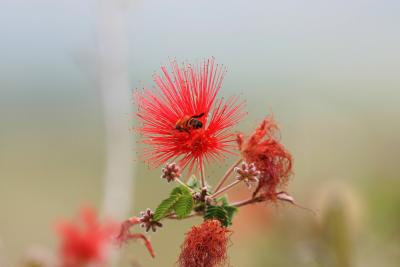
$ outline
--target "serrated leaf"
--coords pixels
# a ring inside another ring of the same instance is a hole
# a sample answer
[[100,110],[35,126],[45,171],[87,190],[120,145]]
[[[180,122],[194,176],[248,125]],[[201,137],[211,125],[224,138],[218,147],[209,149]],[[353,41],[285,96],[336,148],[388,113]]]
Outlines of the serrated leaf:
[[175,204],[179,199],[181,195],[177,194],[176,195],[172,195],[168,198],[162,201],[160,205],[157,207],[153,216],[153,220],[156,221],[158,221],[168,215],[168,213],[172,211]]
[[226,205],[222,205],[224,206],[207,206],[207,210],[205,211],[204,218],[207,219],[216,219],[220,221],[222,225],[226,227],[232,225],[232,220],[233,216],[237,210],[237,208],[232,206]]
[[227,226],[228,218],[227,212],[226,211],[223,207],[219,206],[210,206],[212,205],[208,206],[205,212],[204,217],[206,219],[216,219],[220,221],[222,225]]
[[237,211],[238,209],[237,208],[233,206],[226,205],[222,207],[224,208],[224,209],[227,213],[227,226],[232,225],[232,222],[233,216]]
[[182,193],[181,187],[176,187],[171,191],[170,196],[174,195],[178,195]]
[[175,212],[178,218],[181,219],[189,215],[191,212],[193,208],[194,203],[193,198],[191,195],[181,195],[180,197],[175,204],[174,207]]

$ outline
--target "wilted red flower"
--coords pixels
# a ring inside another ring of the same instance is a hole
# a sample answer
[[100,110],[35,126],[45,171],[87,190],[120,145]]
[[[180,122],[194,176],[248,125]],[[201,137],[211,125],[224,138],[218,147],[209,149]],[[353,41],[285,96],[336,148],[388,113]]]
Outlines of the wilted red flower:
[[95,213],[91,208],[82,209],[79,221],[63,222],[58,225],[58,230],[61,240],[60,250],[62,261],[62,267],[80,267],[86,264],[106,264],[107,248],[110,243],[112,235],[114,234],[116,229],[114,223],[100,223],[96,217]]
[[186,238],[181,248],[181,253],[178,262],[181,267],[208,267],[223,266],[227,260],[227,246],[230,234],[231,231],[221,226],[221,223],[217,220],[206,220],[201,225],[192,227],[192,229],[186,234]]
[[158,86],[157,91],[147,90],[136,94],[138,105],[138,117],[142,124],[138,131],[143,134],[145,143],[152,147],[144,151],[144,158],[156,166],[175,159],[179,158],[179,166],[184,167],[202,166],[204,160],[221,159],[224,153],[230,150],[234,141],[230,128],[236,124],[244,115],[242,111],[243,102],[239,102],[238,97],[231,97],[226,100],[217,98],[226,70],[215,64],[213,59],[209,59],[199,66],[187,65],[183,64],[180,68],[175,60],[171,62],[171,74],[166,67],[162,67],[163,75],[155,75],[154,80]]
[[[142,218],[136,217],[131,217],[123,222],[120,227],[119,233],[116,237],[116,241],[121,245],[131,240],[143,239],[141,240],[143,240],[146,247],[150,254],[153,258],[155,257],[155,253],[151,243],[150,241],[145,235],[136,233],[131,233],[130,230],[132,227],[138,224],[145,223],[145,224],[150,222],[146,219],[148,221],[143,221]],[[157,226],[161,227],[163,225],[159,223]]]
[[292,156],[279,141],[275,135],[278,128],[275,122],[271,116],[266,118],[249,138],[245,139],[243,135],[239,134],[237,138],[238,145],[243,157],[247,162],[251,162],[255,164],[257,168],[261,173],[259,177],[259,184],[253,195],[258,193],[261,190],[266,199],[277,200],[277,187],[282,186],[287,182],[292,170]]

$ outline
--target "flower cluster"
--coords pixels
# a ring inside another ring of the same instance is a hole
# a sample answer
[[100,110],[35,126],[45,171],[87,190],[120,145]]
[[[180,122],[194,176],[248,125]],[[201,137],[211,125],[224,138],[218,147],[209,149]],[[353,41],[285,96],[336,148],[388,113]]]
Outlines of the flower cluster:
[[236,166],[235,171],[237,174],[236,179],[239,180],[244,181],[249,188],[251,187],[251,183],[257,183],[258,181],[258,176],[259,178],[261,172],[257,170],[257,169],[254,163],[248,164],[245,162],[243,162],[241,166],[241,168],[237,167]]
[[157,227],[162,227],[162,223],[158,222],[159,221],[154,221],[153,217],[154,213],[154,212],[149,209],[148,209],[145,211],[140,212],[141,217],[140,218],[140,226],[144,228],[146,228],[146,232],[147,232],[151,229],[154,233],[156,231]]
[[[171,71],[162,66],[162,74],[153,76],[157,88],[134,93],[138,107],[137,115],[140,125],[137,130],[142,136],[142,142],[146,145],[143,158],[153,166],[165,165],[161,170],[161,179],[178,184],[154,210],[148,209],[122,222],[118,231],[112,222],[100,222],[92,209],[83,209],[80,220],[61,223],[58,228],[61,240],[60,249],[61,267],[107,266],[107,248],[114,243],[121,245],[133,240],[141,240],[153,258],[156,255],[147,234],[163,227],[162,220],[179,220],[199,216],[203,217],[203,223],[193,227],[186,234],[177,264],[181,267],[210,267],[223,266],[228,263],[227,248],[231,233],[230,227],[234,222],[234,216],[241,207],[255,203],[271,201],[282,201],[301,208],[284,189],[292,172],[293,159],[290,153],[281,143],[277,136],[278,128],[272,117],[266,117],[251,135],[233,132],[233,128],[244,116],[243,108],[244,102],[237,97],[224,98],[218,96],[226,70],[214,62],[212,58],[198,65],[184,64],[179,66],[176,61],[171,61]],[[209,164],[215,161],[219,162],[229,154],[239,157],[232,166],[228,168],[215,187],[210,186],[205,179],[213,173],[207,172]],[[255,185],[248,197],[234,203],[230,202],[226,193],[234,187],[245,184],[248,188]],[[139,226],[143,227],[146,233],[137,233],[132,229]]]
[[165,167],[162,170],[162,174],[161,178],[167,180],[167,182],[169,182],[173,181],[181,176],[180,172],[180,168],[178,167],[176,163],[167,163]]
[[[135,93],[138,109],[137,116],[141,125],[136,129],[142,136],[143,143],[147,145],[144,151],[144,159],[154,166],[166,164],[162,171],[161,179],[178,184],[154,211],[148,209],[140,213],[140,217],[133,217],[122,223],[118,241],[123,242],[133,239],[143,239],[153,257],[155,253],[145,235],[131,233],[130,229],[139,223],[148,232],[162,226],[161,220],[170,219],[183,219],[201,215],[205,221],[201,224],[193,227],[186,235],[178,261],[179,267],[210,267],[223,266],[227,261],[227,246],[231,232],[229,228],[233,223],[233,219],[239,208],[251,204],[268,201],[284,201],[295,205],[293,198],[283,190],[292,172],[292,157],[276,136],[278,128],[272,117],[267,117],[253,133],[248,136],[234,133],[232,129],[244,115],[242,101],[235,97],[225,99],[218,96],[226,70],[215,63],[213,58],[197,66],[184,64],[180,67],[175,60],[171,62],[171,72],[162,66],[162,74],[153,76],[157,87],[153,90],[146,90]],[[207,183],[206,166],[213,161],[222,159],[229,153],[241,156],[225,173],[214,188]],[[234,203],[230,203],[225,193],[239,184],[256,185],[251,197]],[[190,178],[186,183],[181,177],[187,173]]]

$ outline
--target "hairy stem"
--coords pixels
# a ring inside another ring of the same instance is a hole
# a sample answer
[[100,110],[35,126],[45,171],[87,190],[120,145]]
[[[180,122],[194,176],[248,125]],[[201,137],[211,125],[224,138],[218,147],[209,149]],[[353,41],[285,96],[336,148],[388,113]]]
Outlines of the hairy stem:
[[256,197],[254,197],[244,200],[233,203],[231,203],[231,206],[240,207],[247,205],[256,203],[265,201],[265,198],[260,196]]
[[227,191],[242,181],[243,180],[235,180],[235,181],[221,189],[210,196],[212,198],[214,198],[223,193]]
[[206,184],[205,179],[204,167],[202,163],[200,169],[201,184],[201,187],[204,188]]
[[[182,219],[192,218],[193,217],[200,216],[203,214],[200,212],[193,212],[187,216],[183,218]],[[180,219],[182,218],[178,218],[175,214],[171,214],[166,217],[164,218],[167,219],[182,220]]]
[[242,159],[240,158],[231,166],[220,180],[218,184],[215,189],[215,191],[217,191],[222,187],[226,180],[227,180],[234,170],[234,168],[238,166],[242,161]]

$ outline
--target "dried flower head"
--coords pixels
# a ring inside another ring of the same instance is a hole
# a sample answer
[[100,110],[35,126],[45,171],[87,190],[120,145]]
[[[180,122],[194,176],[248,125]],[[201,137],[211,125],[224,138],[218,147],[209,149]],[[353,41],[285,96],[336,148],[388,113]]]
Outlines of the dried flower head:
[[167,182],[169,182],[173,181],[181,176],[180,171],[180,169],[175,162],[173,163],[167,163],[165,167],[162,170],[162,174],[161,178],[167,180]]
[[237,124],[244,114],[242,110],[243,102],[239,102],[238,97],[232,97],[225,100],[216,98],[226,71],[214,63],[214,59],[209,59],[199,66],[187,65],[178,66],[176,61],[171,62],[171,74],[166,68],[162,67],[163,75],[155,75],[154,79],[157,86],[157,91],[148,90],[135,94],[138,105],[138,117],[142,125],[138,130],[143,136],[145,144],[149,145],[144,154],[144,158],[150,162],[154,167],[171,160],[179,158],[179,166],[184,167],[189,166],[190,170],[195,166],[201,167],[205,161],[224,158],[224,154],[230,150],[234,141],[230,128]]
[[157,227],[162,227],[162,223],[153,220],[153,218],[154,212],[149,209],[148,209],[145,211],[140,212],[140,222],[141,227],[146,228],[146,232],[148,232],[151,228],[154,233],[156,231]]
[[229,241],[230,231],[222,226],[218,220],[206,220],[201,225],[192,227],[192,229],[186,234],[186,238],[181,248],[181,253],[178,262],[181,267],[208,267],[223,266],[227,260],[227,245]]
[[243,135],[239,134],[237,138],[238,145],[244,159],[248,162],[254,162],[255,165],[260,172],[258,186],[254,193],[255,195],[261,190],[262,194],[268,199],[273,200],[277,200],[276,196],[277,188],[286,184],[291,173],[292,167],[292,156],[279,141],[275,134],[278,128],[272,117],[267,117],[249,138],[245,139]]
[[66,222],[58,224],[58,229],[61,240],[61,245],[60,250],[62,261],[62,267],[79,267],[88,264],[103,264],[106,262],[107,250],[111,240],[111,238],[116,229],[114,223],[101,223],[97,220],[95,212],[91,209],[87,208],[82,210],[80,221],[76,222]]
[[241,166],[242,167],[237,167],[236,166],[235,171],[237,174],[236,179],[239,180],[244,181],[249,188],[251,187],[251,183],[256,183],[258,182],[258,178],[260,175],[260,171],[258,171],[254,163],[251,163],[249,164],[245,162],[243,162]]

